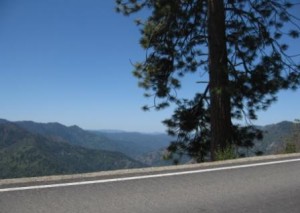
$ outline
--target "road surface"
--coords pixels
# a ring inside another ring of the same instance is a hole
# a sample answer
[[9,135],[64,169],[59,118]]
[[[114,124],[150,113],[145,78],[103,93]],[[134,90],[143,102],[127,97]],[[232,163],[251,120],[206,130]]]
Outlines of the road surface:
[[96,177],[86,177],[82,179],[76,178],[67,180],[24,181],[0,181],[0,213],[7,213],[126,213],[212,213],[216,212],[225,213],[245,213],[249,212],[264,213],[300,213],[300,155],[294,155],[290,157],[279,157],[268,159],[235,161],[224,163],[197,165],[189,167],[175,167],[178,169],[155,169],[126,174],[118,173]]

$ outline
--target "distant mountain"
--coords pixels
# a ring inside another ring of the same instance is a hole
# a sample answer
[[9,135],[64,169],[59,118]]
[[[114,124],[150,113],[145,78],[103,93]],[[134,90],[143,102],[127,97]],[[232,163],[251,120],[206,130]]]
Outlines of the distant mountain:
[[149,166],[155,166],[167,163],[163,159],[162,150],[166,148],[172,139],[166,134],[149,134],[133,132],[126,132],[114,130],[115,131],[90,131],[84,130],[77,126],[76,125],[68,127],[59,123],[38,123],[30,121],[19,121],[14,123],[32,133],[41,135],[49,139],[67,143],[91,149],[95,149],[111,151],[120,152],[136,160],[144,162],[150,162],[148,157],[153,155],[156,151],[157,158],[153,159],[153,163],[146,164]]
[[172,139],[172,137],[171,137],[166,134],[158,133],[160,134],[155,134],[132,132],[109,132],[95,131],[91,131],[99,136],[103,136],[114,142],[116,144],[121,148],[122,148],[122,152],[127,154],[128,156],[136,158],[138,156],[144,155],[151,152],[158,151],[167,147]]
[[167,146],[171,138],[164,134],[157,135],[151,134],[134,133],[124,132],[116,132],[88,131],[84,130],[77,126],[72,126],[68,127],[63,125],[59,123],[38,123],[30,121],[20,121],[15,123],[25,129],[33,133],[42,135],[46,137],[65,142],[69,143],[73,145],[77,145],[88,148],[122,152],[123,153],[131,157],[135,157],[139,155],[154,151]]
[[[163,158],[165,151],[170,142],[174,139],[166,134],[150,134],[134,132],[127,132],[115,130],[95,131],[90,131],[84,130],[77,126],[76,125],[68,127],[58,123],[38,123],[30,121],[21,121],[12,123],[22,128],[32,135],[42,137],[44,141],[52,142],[55,141],[57,143],[79,148],[103,152],[103,150],[114,152],[119,152],[141,163],[141,165],[152,166],[171,165],[173,161],[165,161]],[[285,146],[287,140],[293,133],[294,122],[285,121],[275,124],[259,127],[264,133],[264,137],[263,141],[256,141],[255,146],[253,150],[245,150],[247,156],[254,155],[255,151],[261,151],[265,154],[272,154],[281,153]],[[0,124],[6,124],[11,122],[6,120],[0,119]],[[190,161],[190,158],[186,158],[180,163],[185,163]]]
[[144,165],[120,153],[100,150],[94,150],[72,145],[50,137],[45,137],[38,134],[34,134],[22,128],[16,124],[2,121],[0,123],[0,178],[12,178],[34,176],[39,176],[61,174],[70,174],[88,172],[119,169],[142,167]]
[[0,124],[4,124],[9,123],[9,121],[4,119],[0,119]]
[[265,154],[274,154],[279,153],[283,151],[283,148],[289,137],[294,133],[295,129],[295,123],[293,122],[287,121],[283,121],[276,124],[274,124],[258,127],[263,131],[264,135],[264,136],[262,141],[258,141],[254,144],[256,144],[256,148],[260,150]]
[[116,151],[117,149],[113,143],[107,138],[101,135],[96,135],[82,129],[76,125],[68,127],[63,125],[59,123],[38,123],[30,121],[19,121],[14,123],[30,132],[35,134],[39,134],[45,137],[54,139],[59,141],[66,142],[71,144],[93,149],[102,149],[107,150]]

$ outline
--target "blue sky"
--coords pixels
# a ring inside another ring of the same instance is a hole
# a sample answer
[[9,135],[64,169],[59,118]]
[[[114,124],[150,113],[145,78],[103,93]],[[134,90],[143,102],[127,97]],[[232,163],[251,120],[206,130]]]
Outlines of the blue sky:
[[[130,131],[155,132],[163,132],[165,128],[160,122],[171,115],[171,109],[160,111],[143,112],[140,107],[152,101],[143,97],[143,90],[137,87],[137,81],[131,74],[132,67],[130,61],[138,61],[144,58],[145,54],[138,44],[139,38],[139,32],[131,17],[125,17],[114,12],[114,0],[5,0],[0,0],[0,118],[11,120],[32,120],[38,122],[59,122],[66,125],[76,124],[85,129],[120,129]],[[278,102],[271,107],[268,111],[259,113],[259,119],[253,123],[261,125],[300,118],[300,91],[292,92],[280,92]],[[198,79],[190,78],[181,95],[193,94],[199,85],[195,83]],[[292,51],[300,50],[300,42],[294,41]]]

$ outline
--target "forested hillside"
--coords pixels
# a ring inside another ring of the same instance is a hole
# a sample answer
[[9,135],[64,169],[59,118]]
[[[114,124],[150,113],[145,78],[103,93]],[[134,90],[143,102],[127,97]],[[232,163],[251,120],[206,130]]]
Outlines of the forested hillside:
[[[262,151],[264,155],[265,154],[276,154],[283,153],[285,152],[285,148],[287,143],[292,143],[296,145],[296,146],[300,148],[300,131],[299,124],[298,124],[294,122],[286,121],[282,121],[282,122],[275,124],[268,125],[259,127],[262,131],[263,129],[264,136],[262,141],[257,141],[256,144],[256,149]],[[295,151],[300,151],[300,149],[299,149]]]
[[[65,174],[108,170],[152,166],[172,165],[173,161],[164,159],[167,147],[172,138],[165,134],[148,134],[133,132],[125,132],[117,131],[113,132],[101,131],[90,131],[84,130],[77,126],[68,127],[58,123],[37,123],[30,121],[12,122],[0,119],[0,178],[32,176],[59,174]],[[263,154],[276,154],[289,152],[300,151],[300,131],[299,124],[291,122],[286,121],[276,124],[269,125],[258,127],[264,132],[264,137],[262,141],[255,141],[255,147],[251,150],[244,150],[245,156],[252,156],[260,150]],[[190,162],[190,158],[185,155],[180,163],[186,163]]]
[[44,137],[40,135],[31,133],[12,123],[1,124],[0,125],[0,178],[10,178],[34,176],[39,176],[61,174],[68,174],[88,172],[120,169],[142,167],[143,164],[131,159],[123,154],[115,152],[100,150],[94,150],[72,145],[61,141]]
[[119,132],[91,131],[84,130],[79,127],[75,125],[68,127],[59,123],[38,123],[29,121],[14,122],[28,131],[32,133],[43,135],[45,137],[68,143],[74,145],[78,145],[86,148],[113,151],[119,152],[123,153],[128,156],[135,159],[140,159],[142,155],[145,155],[151,152],[154,152],[167,147],[172,138],[165,134],[146,134],[134,132]]

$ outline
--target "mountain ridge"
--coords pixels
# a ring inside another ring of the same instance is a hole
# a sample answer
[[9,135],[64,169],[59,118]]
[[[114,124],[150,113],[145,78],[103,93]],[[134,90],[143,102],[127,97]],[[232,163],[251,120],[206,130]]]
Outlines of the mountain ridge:
[[121,153],[102,150],[95,150],[73,145],[57,140],[44,137],[38,134],[34,134],[24,129],[13,123],[0,123],[0,178],[13,178],[35,176],[53,175],[60,174],[68,174],[89,172],[110,170],[130,168],[146,167],[143,164],[128,157]]
[[[4,119],[0,119],[0,124],[4,124],[11,123],[18,126],[23,129],[36,136],[42,136],[45,141],[53,141],[90,150],[106,151],[122,153],[124,155],[144,166],[151,166],[172,165],[172,160],[166,161],[163,158],[166,149],[170,142],[173,138],[164,133],[153,133],[129,132],[116,130],[112,131],[92,130],[85,130],[76,125],[66,126],[57,122],[42,123],[38,123],[31,121],[19,121],[11,122]],[[284,152],[287,142],[292,140],[290,138],[295,132],[294,127],[296,123],[287,121],[283,121],[276,124],[271,124],[263,126],[256,126],[264,132],[264,137],[263,141],[255,141],[255,147],[251,150],[245,150],[245,156],[250,156],[255,155],[256,151],[261,151],[265,154],[275,154]],[[190,161],[186,159],[180,163],[186,163]],[[296,142],[296,147],[300,147],[300,141],[298,146]],[[295,141],[297,137],[291,138]]]
[[[165,134],[153,134],[134,132],[105,132],[92,130],[85,130],[75,125],[70,126],[66,126],[59,123],[54,122],[50,123],[37,123],[30,121],[17,121],[13,123],[15,123],[27,130],[31,132],[36,134],[40,134],[46,137],[51,138],[65,142],[75,145],[81,146],[86,148],[120,152],[136,160],[140,160],[142,156],[154,151],[165,149],[168,145],[172,138]],[[148,165],[151,166],[156,166],[154,165]]]

